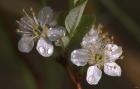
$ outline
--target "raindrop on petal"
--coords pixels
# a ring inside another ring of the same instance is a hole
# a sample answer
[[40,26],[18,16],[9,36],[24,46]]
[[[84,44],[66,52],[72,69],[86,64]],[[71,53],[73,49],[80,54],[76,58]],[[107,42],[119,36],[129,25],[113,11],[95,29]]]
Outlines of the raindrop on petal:
[[60,26],[60,27],[49,28],[47,36],[48,36],[49,40],[54,41],[58,40],[59,39],[65,35],[65,28]]
[[121,69],[119,65],[114,62],[109,62],[111,63],[105,63],[104,66],[104,70],[105,74],[112,76],[121,76]]
[[90,66],[87,71],[87,75],[86,78],[87,82],[91,85],[95,85],[98,84],[99,80],[100,80],[102,75],[102,71],[95,65],[96,66]]
[[88,34],[85,35],[83,39],[81,45],[83,46],[81,47],[88,48],[90,48],[88,49],[93,48],[98,49],[101,45],[99,37],[97,32],[95,32],[97,31],[92,28],[88,33]]
[[83,49],[76,49],[78,50],[74,50],[71,54],[71,59],[72,63],[76,65],[77,66],[85,66],[87,63],[89,58],[89,54],[87,50]]
[[55,27],[57,24],[57,22],[55,18],[51,20],[52,21],[48,23],[48,27]]
[[45,57],[50,57],[53,53],[54,48],[51,42],[48,40],[42,37],[38,40],[36,48],[40,55],[44,56]]
[[19,51],[26,53],[29,53],[32,49],[34,45],[33,37],[32,37],[28,35],[23,35],[19,41],[18,43],[18,47]]
[[119,58],[122,54],[123,50],[122,52],[122,47],[118,46],[115,44],[107,44],[105,48],[105,55],[107,56],[110,61],[114,61]]

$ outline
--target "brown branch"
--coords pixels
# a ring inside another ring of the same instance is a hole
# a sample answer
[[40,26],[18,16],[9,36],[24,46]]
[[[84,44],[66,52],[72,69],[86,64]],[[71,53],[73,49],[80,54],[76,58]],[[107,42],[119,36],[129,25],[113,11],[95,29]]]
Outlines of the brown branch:
[[59,54],[62,56],[59,56],[57,62],[62,65],[65,69],[68,75],[76,87],[76,89],[83,89],[80,82],[81,79],[77,72],[74,72],[71,68],[68,62],[69,62],[68,59],[68,54],[66,50],[63,50],[63,52]]
[[82,89],[81,83],[79,81],[78,76],[75,76],[77,75],[73,72],[72,71],[68,65],[66,68],[66,70],[71,79],[75,85],[76,87],[76,89]]

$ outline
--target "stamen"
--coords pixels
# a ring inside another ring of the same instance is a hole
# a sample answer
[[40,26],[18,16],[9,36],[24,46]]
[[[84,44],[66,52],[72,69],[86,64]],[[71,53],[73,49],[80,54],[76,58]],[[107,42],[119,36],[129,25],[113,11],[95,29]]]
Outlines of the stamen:
[[111,36],[111,43],[114,43],[114,36]]
[[[35,16],[35,14],[31,8],[32,14],[33,15],[33,19],[27,14],[27,12],[25,11],[25,9],[23,9],[23,11],[27,17],[27,18],[29,18],[31,21],[34,20],[36,24],[33,23],[32,25],[26,24],[31,27],[32,29],[36,29],[38,26],[37,20]],[[24,21],[26,23],[22,18],[21,20]],[[37,24],[37,25],[36,25]]]
[[106,37],[106,35],[104,34],[102,34],[102,38],[105,39]]
[[104,25],[99,24],[97,28],[97,32],[100,33],[102,33],[102,30],[101,30],[103,26]]
[[96,61],[98,61],[102,59],[102,56],[99,54],[95,54],[95,56],[94,56]]
[[37,36],[35,36],[31,39],[33,40],[38,37],[40,36],[35,35]]
[[102,32],[102,30],[101,29],[97,29],[97,31],[100,35]]
[[[23,18],[20,19],[28,26],[33,29],[32,25],[28,24]],[[20,25],[20,22],[19,23]]]
[[107,43],[110,43],[111,42],[110,38],[108,38],[106,39]]
[[[30,25],[26,23],[23,19],[22,17],[21,19],[25,24],[31,28],[33,29],[29,31],[32,31],[35,35],[39,36],[38,35],[34,28]],[[27,34],[26,33],[26,32],[18,30],[17,31],[18,32]],[[20,25],[21,24],[20,21],[16,20],[16,22]]]
[[27,17],[29,17],[29,16],[25,10],[24,8],[23,10],[22,10]]
[[111,36],[111,39],[114,40],[114,36]]
[[22,30],[18,29],[17,30],[18,33],[27,34],[32,34],[30,32],[20,31]]
[[37,25],[39,25],[37,19],[35,15],[35,11],[34,13],[33,8],[30,8],[30,10],[32,14],[34,20]]
[[21,23],[17,20],[15,21],[19,24]]

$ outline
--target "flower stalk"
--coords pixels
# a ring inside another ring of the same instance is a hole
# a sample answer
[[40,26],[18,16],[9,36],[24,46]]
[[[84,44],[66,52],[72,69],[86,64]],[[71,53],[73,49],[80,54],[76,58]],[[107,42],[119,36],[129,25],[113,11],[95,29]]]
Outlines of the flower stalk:
[[80,82],[77,78],[76,74],[73,72],[69,66],[68,67],[67,65],[66,70],[69,76],[75,85],[76,87],[76,89],[83,89]]

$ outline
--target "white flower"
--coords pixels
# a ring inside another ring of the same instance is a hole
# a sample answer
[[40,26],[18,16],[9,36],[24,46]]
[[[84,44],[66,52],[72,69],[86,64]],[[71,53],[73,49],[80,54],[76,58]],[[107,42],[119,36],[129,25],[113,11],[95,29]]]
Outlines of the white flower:
[[34,41],[33,41],[31,36],[27,35],[23,35],[19,41],[18,44],[18,49],[22,51],[23,52],[30,52],[32,49],[34,45]]
[[[82,47],[88,49],[92,48],[94,47],[92,46],[97,46],[95,47],[93,48],[98,48],[99,45],[100,47],[99,43],[100,45],[100,39],[98,34],[97,31],[96,32],[94,28],[92,28],[84,37],[82,42],[81,43]],[[97,44],[98,44],[98,45],[97,45]]]
[[95,85],[98,84],[99,80],[100,80],[102,75],[102,71],[101,70],[103,69],[105,74],[109,75],[110,76],[121,76],[121,70],[120,66],[115,63],[116,60],[119,59],[122,54],[122,47],[118,46],[110,41],[108,41],[101,36],[104,35],[100,33],[94,28],[92,28],[85,36],[81,44],[82,48],[80,49],[74,50],[71,54],[71,59],[72,63],[76,65],[77,66],[84,66],[88,63],[90,65],[87,71],[87,75],[86,78],[87,82],[91,85]]
[[54,48],[50,40],[44,38],[40,38],[38,41],[36,48],[37,50],[42,56],[47,57],[51,56],[53,54],[53,50]]
[[88,52],[88,50],[84,49],[77,49],[79,50],[74,50],[71,54],[71,59],[72,63],[78,66],[85,66],[87,63],[90,56]]
[[98,84],[99,80],[100,80],[102,75],[102,71],[95,65],[96,66],[90,66],[87,71],[87,74],[86,79],[89,84],[94,85]]
[[26,53],[29,53],[32,49],[34,45],[34,42],[37,41],[37,45],[36,48],[40,55],[41,55],[45,57],[50,57],[53,53],[54,48],[52,44],[52,41],[56,41],[60,39],[65,35],[65,28],[61,26],[58,26],[54,18],[53,14],[53,10],[49,7],[44,7],[44,8],[40,10],[37,16],[35,16],[35,14],[31,8],[32,16],[32,17],[28,15],[26,11],[24,9],[23,11],[25,14],[25,16],[20,19],[21,20],[16,22],[20,25],[19,26],[18,33],[19,31],[22,35],[22,36],[18,43],[18,47],[19,51]]

